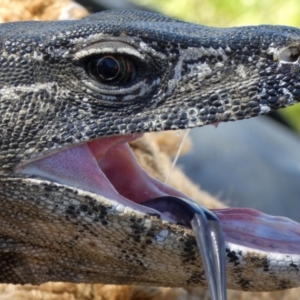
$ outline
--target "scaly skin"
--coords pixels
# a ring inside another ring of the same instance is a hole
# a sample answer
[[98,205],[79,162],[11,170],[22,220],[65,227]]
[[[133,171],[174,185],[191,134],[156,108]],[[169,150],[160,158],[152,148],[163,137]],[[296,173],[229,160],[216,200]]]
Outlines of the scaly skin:
[[[119,212],[109,199],[93,193],[40,178],[19,174],[16,170],[20,165],[77,144],[103,137],[164,130],[190,128],[217,122],[248,118],[295,103],[300,100],[299,66],[300,30],[281,26],[265,26],[222,29],[205,27],[182,22],[159,15],[143,12],[112,11],[96,14],[78,21],[12,23],[0,25],[0,157],[1,161],[0,194],[1,209],[0,214],[0,282],[39,284],[48,281],[93,282],[166,286],[194,286],[207,285],[193,234],[190,230],[161,220],[155,216],[127,208]],[[282,289],[300,285],[299,262],[287,263],[283,272],[279,264],[270,271],[272,261],[284,262],[284,258],[259,251],[238,252],[238,248],[227,245],[228,263],[228,287],[256,291]],[[87,60],[100,53],[130,57],[138,68],[134,81],[115,85],[100,83],[87,72]]]

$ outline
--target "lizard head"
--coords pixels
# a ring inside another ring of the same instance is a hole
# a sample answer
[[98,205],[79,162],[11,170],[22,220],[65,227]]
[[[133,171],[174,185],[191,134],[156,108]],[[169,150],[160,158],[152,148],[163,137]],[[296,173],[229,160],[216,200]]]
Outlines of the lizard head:
[[[209,124],[248,118],[298,102],[300,98],[299,76],[300,30],[287,27],[267,26],[219,29],[186,23],[156,14],[134,11],[113,11],[93,15],[78,21],[13,23],[0,26],[1,55],[0,59],[1,119],[1,189],[0,194],[2,206],[0,236],[5,249],[0,255],[3,271],[0,280],[4,282],[37,284],[47,281],[100,282],[105,283],[166,285],[170,286],[205,285],[205,277],[192,232],[188,228],[175,224],[178,220],[142,205],[145,200],[164,195],[186,197],[181,193],[148,176],[138,165],[127,143],[147,132],[198,127]],[[285,219],[268,217],[250,209],[215,211],[223,223],[225,232],[228,236],[229,286],[233,288],[243,288],[240,278],[252,278],[252,283],[247,285],[247,289],[265,290],[274,288],[282,277],[261,286],[263,275],[256,281],[246,268],[233,269],[246,263],[264,269],[271,259],[269,253],[276,241],[266,224],[279,222],[289,232],[280,236],[285,242],[279,252],[284,259],[287,244],[293,254],[299,250],[298,240],[293,244],[289,237],[291,231],[299,232],[298,225]],[[253,223],[255,233],[243,244],[244,231],[235,231],[238,221],[244,222],[243,229]],[[268,228],[266,235],[252,243],[259,230],[254,225],[260,222]],[[296,279],[286,286],[297,285]],[[246,249],[252,255],[247,261]],[[272,243],[263,243],[266,236]]]

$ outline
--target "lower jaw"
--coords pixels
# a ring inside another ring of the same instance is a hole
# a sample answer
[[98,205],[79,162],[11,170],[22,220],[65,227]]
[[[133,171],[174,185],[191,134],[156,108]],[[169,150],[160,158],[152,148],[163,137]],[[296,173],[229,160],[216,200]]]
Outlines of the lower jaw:
[[[109,200],[123,206],[128,206],[133,209],[145,213],[159,214],[163,220],[173,223],[178,221],[158,211],[143,206],[143,202],[153,198],[169,195],[192,200],[187,196],[171,187],[149,176],[139,165],[127,142],[134,140],[142,135],[134,136],[127,136],[103,138],[83,144],[78,145],[28,163],[23,163],[16,168],[15,172],[56,182],[64,185],[73,187],[100,195]],[[273,217],[251,209],[239,208],[230,208],[226,209],[212,210],[218,217],[222,225],[226,241],[229,243],[238,245],[254,251],[258,251],[296,254],[300,253],[300,224],[284,217]]]

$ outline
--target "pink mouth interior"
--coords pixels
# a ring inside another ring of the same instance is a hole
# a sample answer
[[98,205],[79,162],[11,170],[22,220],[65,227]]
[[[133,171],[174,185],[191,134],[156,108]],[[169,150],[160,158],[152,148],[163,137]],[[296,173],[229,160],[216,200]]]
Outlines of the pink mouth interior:
[[[153,198],[170,195],[185,198],[193,201],[189,197],[149,176],[139,165],[127,142],[135,139],[140,136],[127,136],[103,138],[73,147],[31,162],[23,164],[16,168],[16,172],[45,179],[100,195],[114,202],[145,213],[155,213],[160,215],[164,220],[177,222],[153,209],[143,206],[143,202]],[[251,209],[232,208],[212,211],[220,218],[226,241],[251,248],[269,252],[290,253],[299,253],[300,247],[300,225],[294,221],[281,217],[273,217]]]

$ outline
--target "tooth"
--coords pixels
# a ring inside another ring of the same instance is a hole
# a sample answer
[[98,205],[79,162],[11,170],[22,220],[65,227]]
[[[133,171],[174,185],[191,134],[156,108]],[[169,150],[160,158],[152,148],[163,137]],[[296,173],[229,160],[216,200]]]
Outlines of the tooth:
[[195,233],[197,244],[201,255],[212,300],[227,300],[226,271],[225,241],[219,219],[210,211],[201,205],[180,197],[170,196],[162,196],[143,202],[143,205],[149,207],[153,208],[163,213],[167,213],[173,216],[177,220],[186,226],[191,226]]

